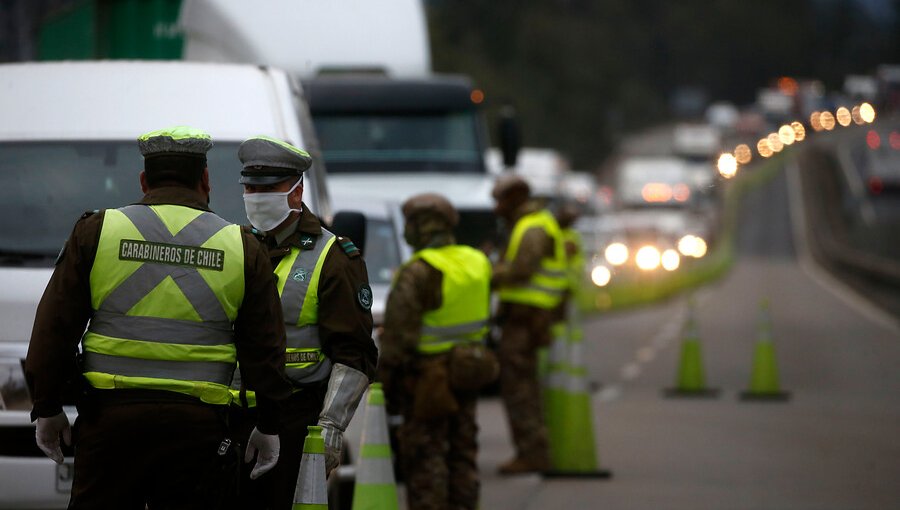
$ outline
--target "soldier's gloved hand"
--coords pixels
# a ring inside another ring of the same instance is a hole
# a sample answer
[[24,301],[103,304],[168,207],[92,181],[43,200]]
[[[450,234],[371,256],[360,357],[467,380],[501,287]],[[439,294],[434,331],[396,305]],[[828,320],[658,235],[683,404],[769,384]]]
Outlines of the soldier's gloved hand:
[[326,473],[329,474],[340,465],[342,449],[342,432],[333,424],[329,423],[324,419],[319,421],[318,425],[322,428],[322,435],[324,440],[325,448]]
[[64,458],[61,450],[60,439],[60,434],[67,445],[71,445],[71,428],[67,417],[64,411],[51,417],[43,418],[39,417],[36,421],[36,430],[35,437],[37,446],[51,459],[58,464],[62,464]]
[[248,463],[252,460],[254,455],[258,452],[257,461],[253,469],[250,474],[250,479],[255,479],[272,469],[277,464],[280,451],[280,440],[278,435],[273,435],[261,433],[257,428],[254,428],[250,436],[246,450],[244,461]]

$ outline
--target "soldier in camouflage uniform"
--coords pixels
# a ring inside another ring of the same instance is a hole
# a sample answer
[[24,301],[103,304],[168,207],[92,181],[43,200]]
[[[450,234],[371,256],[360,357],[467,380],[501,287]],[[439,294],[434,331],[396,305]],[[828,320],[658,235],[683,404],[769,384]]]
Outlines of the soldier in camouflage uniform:
[[549,457],[547,432],[542,413],[539,382],[537,378],[537,350],[551,342],[550,326],[567,286],[563,240],[559,227],[552,215],[537,202],[530,198],[530,188],[524,180],[514,175],[505,175],[497,180],[493,193],[496,203],[495,212],[511,230],[510,239],[500,260],[495,264],[492,285],[501,298],[497,318],[501,331],[498,353],[501,367],[500,387],[517,455],[499,468],[500,474],[514,474],[546,471],[549,467]]
[[404,422],[398,434],[401,468],[405,475],[409,506],[412,510],[477,509],[480,486],[477,473],[477,428],[475,417],[477,390],[451,386],[450,363],[454,346],[475,342],[482,343],[487,332],[490,290],[490,263],[482,252],[466,246],[456,245],[452,231],[458,220],[458,213],[447,200],[437,194],[423,194],[411,198],[402,206],[406,222],[404,237],[416,251],[411,260],[400,268],[387,301],[379,364],[379,376],[384,384],[389,412],[403,414]]

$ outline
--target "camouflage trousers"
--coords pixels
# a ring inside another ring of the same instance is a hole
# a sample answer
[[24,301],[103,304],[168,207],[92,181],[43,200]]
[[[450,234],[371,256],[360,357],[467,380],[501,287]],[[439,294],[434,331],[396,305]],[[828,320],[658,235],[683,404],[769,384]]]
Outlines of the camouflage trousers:
[[502,318],[501,336],[497,350],[500,367],[500,391],[508,419],[517,458],[532,460],[538,463],[547,463],[549,459],[548,437],[542,409],[541,389],[537,373],[537,352],[540,345],[550,338],[550,316],[546,311],[522,305],[512,305],[506,304],[507,314]]
[[480,484],[477,469],[477,426],[475,417],[477,393],[454,392],[460,407],[458,412],[447,417],[429,420],[414,420],[411,413],[404,412],[404,424],[400,427],[398,439],[401,467],[404,473],[409,510],[475,510],[478,506]]

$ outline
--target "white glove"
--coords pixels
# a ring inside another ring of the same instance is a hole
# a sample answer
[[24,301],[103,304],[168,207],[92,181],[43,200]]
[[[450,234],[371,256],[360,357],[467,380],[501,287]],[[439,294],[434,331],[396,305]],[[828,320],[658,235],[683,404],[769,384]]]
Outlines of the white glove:
[[277,464],[280,451],[280,440],[278,435],[273,435],[261,433],[257,428],[254,428],[250,436],[246,450],[244,461],[248,464],[253,458],[258,451],[258,457],[255,465],[250,474],[250,479],[255,479],[272,469]]
[[71,445],[71,428],[65,412],[61,412],[54,416],[45,418],[39,417],[36,421],[36,431],[35,436],[37,445],[45,454],[49,458],[58,464],[62,464],[64,458],[61,450],[60,439],[61,433],[66,445]]
[[330,474],[332,470],[340,465],[342,442],[342,433],[347,427],[354,414],[360,400],[368,385],[368,378],[364,373],[337,362],[332,368],[322,410],[319,417],[318,426],[322,427],[322,434],[325,446],[326,473]]
[[340,465],[342,446],[342,432],[335,426],[323,419],[319,421],[319,426],[322,427],[322,436],[324,440],[325,449],[326,473],[329,474]]

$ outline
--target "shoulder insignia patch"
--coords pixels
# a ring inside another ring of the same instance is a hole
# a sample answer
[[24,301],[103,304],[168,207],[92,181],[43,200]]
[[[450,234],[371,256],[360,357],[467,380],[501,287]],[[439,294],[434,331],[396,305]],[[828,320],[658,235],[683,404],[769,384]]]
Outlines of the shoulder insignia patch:
[[338,237],[337,241],[344,252],[351,258],[358,257],[361,255],[359,250],[352,241],[348,238],[342,237]]
[[362,283],[357,292],[357,296],[358,302],[363,309],[369,311],[373,304],[373,296],[372,291],[370,287],[367,283]]

